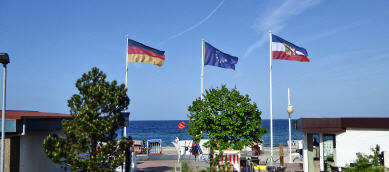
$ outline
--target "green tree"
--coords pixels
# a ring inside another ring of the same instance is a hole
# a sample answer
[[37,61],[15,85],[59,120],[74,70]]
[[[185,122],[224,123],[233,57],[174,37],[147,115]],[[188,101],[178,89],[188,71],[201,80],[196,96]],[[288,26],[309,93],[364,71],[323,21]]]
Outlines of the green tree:
[[[44,140],[43,145],[44,150],[49,159],[56,163],[68,166],[74,171],[113,171],[124,162],[125,150],[129,149],[130,143],[123,136],[118,141],[116,131],[125,125],[125,120],[120,113],[127,108],[129,101],[124,84],[118,85],[116,81],[110,82],[106,81],[106,74],[98,69],[94,67],[88,73],[84,73],[81,78],[77,80],[75,85],[79,92],[78,94],[74,94],[68,101],[68,105],[70,109],[71,120],[63,120],[62,123],[64,136],[50,135]],[[100,146],[98,150],[96,148]]]
[[[223,84],[221,88],[211,89],[205,91],[204,99],[197,98],[188,109],[189,113],[189,124],[188,131],[193,137],[194,142],[196,143],[207,134],[210,140],[204,144],[211,149],[210,156],[211,161],[210,165],[211,167],[217,165],[218,160],[221,155],[223,149],[232,148],[236,150],[240,150],[245,146],[253,145],[253,142],[262,142],[262,136],[267,132],[266,128],[262,125],[261,113],[258,109],[256,103],[251,103],[251,100],[248,95],[241,95],[239,91],[235,88],[230,90]],[[219,150],[219,156],[213,159],[213,150]]]

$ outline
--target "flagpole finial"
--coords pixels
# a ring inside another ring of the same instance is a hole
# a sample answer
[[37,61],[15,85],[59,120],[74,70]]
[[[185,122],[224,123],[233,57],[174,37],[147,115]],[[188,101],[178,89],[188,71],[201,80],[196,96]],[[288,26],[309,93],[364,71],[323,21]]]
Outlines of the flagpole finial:
[[270,29],[269,31],[270,35],[272,32]]

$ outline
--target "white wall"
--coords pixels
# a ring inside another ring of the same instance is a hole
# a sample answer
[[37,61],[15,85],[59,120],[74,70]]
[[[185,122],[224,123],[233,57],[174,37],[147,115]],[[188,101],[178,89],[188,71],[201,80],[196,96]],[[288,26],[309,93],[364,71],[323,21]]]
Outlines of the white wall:
[[[57,172],[64,171],[64,169],[60,168],[60,165],[56,164],[55,164],[50,160],[47,157],[43,150],[43,141],[50,133],[54,133],[53,131],[47,132],[49,131],[45,132],[26,132],[25,136],[20,136],[20,172],[47,172],[53,172],[53,171]],[[58,134],[60,132],[54,132]]]
[[381,151],[389,151],[389,130],[377,129],[346,129],[346,132],[341,133],[336,135],[336,166],[340,167],[344,167],[346,164],[353,163],[356,158],[356,153],[359,152],[366,154],[372,154],[371,148],[374,148],[377,144],[381,147]]

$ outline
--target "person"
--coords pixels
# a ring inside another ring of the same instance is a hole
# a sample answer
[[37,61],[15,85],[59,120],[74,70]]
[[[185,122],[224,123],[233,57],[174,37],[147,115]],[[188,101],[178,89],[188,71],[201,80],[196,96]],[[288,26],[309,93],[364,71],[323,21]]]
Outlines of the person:
[[142,154],[147,154],[147,149],[146,140],[143,140],[142,149]]
[[254,142],[254,145],[252,147],[252,151],[254,151],[254,155],[258,155],[259,157],[260,153],[260,148],[259,143]]
[[192,154],[193,155],[194,155],[196,159],[198,155],[203,153],[202,152],[200,145],[198,143],[194,143],[193,142],[192,147],[190,151]]

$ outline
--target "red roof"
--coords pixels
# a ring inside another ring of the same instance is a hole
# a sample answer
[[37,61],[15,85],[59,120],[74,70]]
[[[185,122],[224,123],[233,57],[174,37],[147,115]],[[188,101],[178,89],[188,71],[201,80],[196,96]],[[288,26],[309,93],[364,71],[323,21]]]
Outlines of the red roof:
[[[53,113],[34,111],[28,111],[10,110],[6,110],[6,118],[9,119],[17,119],[34,118],[71,118],[71,115],[67,114],[57,113]],[[2,112],[0,109],[0,117],[2,116]]]

